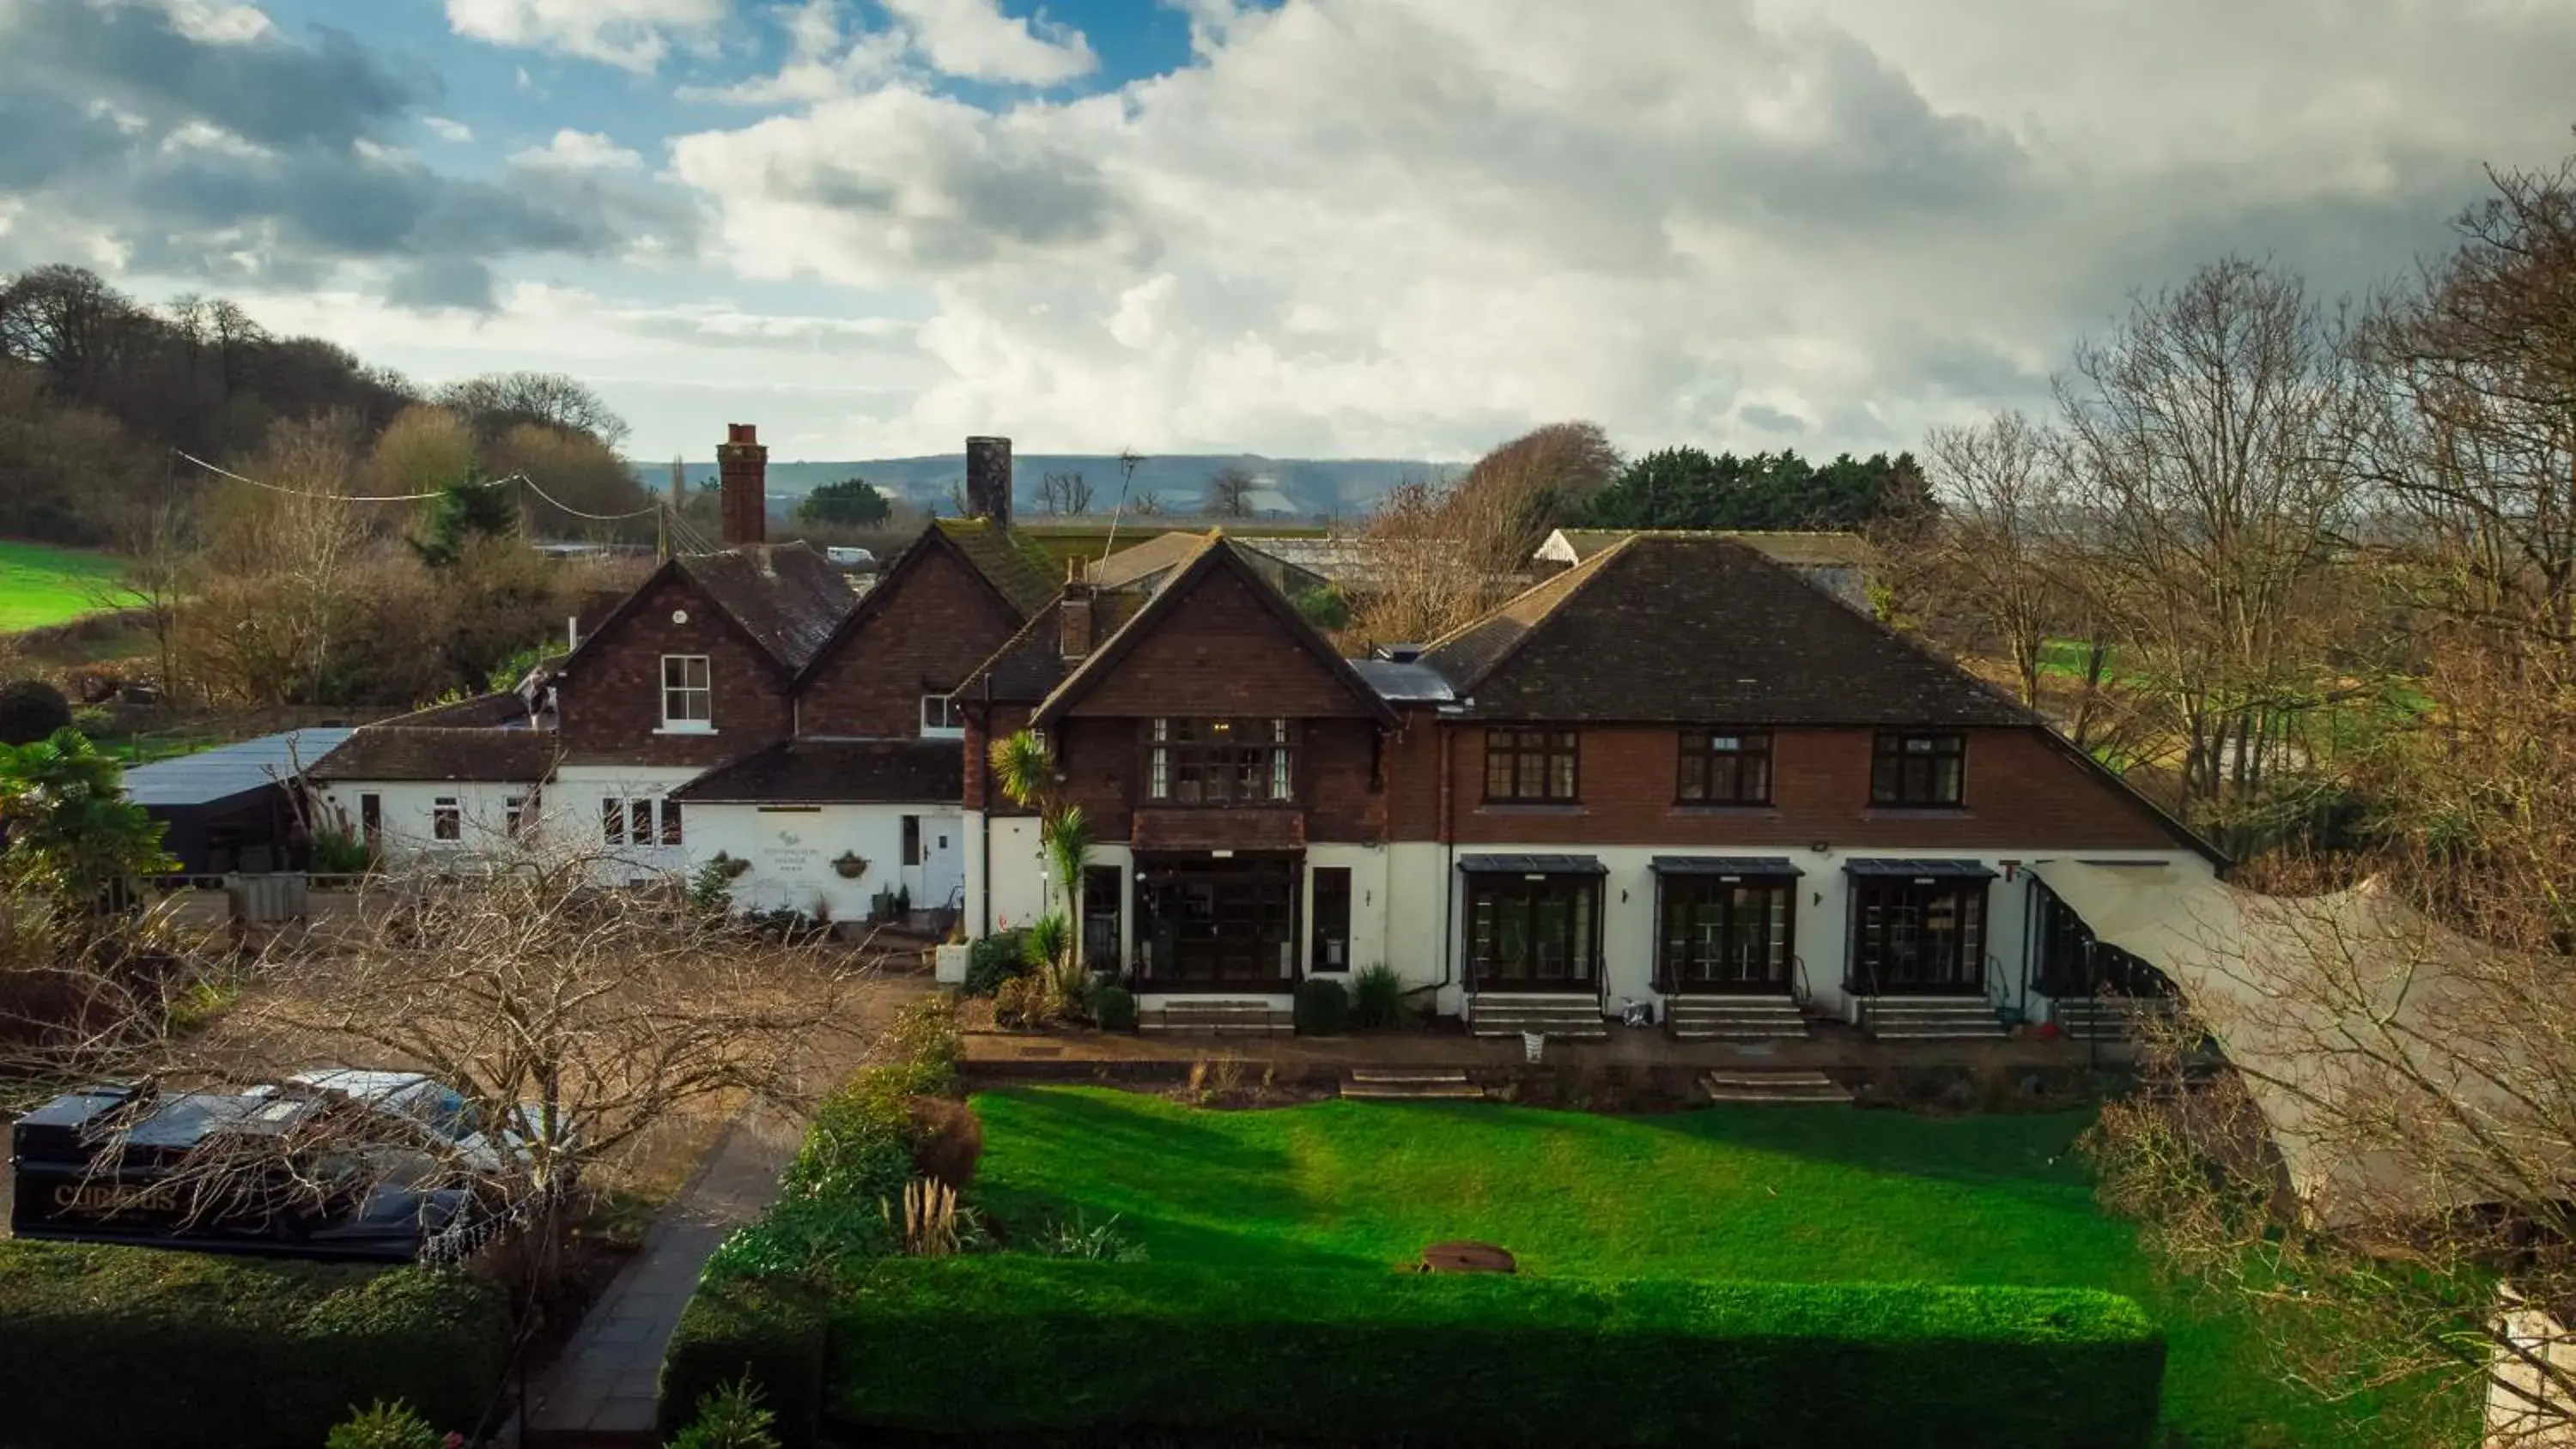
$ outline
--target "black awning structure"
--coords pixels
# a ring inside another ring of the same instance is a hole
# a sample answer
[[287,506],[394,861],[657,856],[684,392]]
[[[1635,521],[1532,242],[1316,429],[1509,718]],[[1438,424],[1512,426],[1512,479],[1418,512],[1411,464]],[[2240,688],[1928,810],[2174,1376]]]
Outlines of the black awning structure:
[[1658,856],[1652,858],[1649,869],[1657,875],[1740,877],[1798,877],[1804,874],[1787,857],[1701,856]]
[[1594,856],[1569,854],[1525,855],[1479,855],[1458,856],[1456,863],[1459,870],[1469,874],[1552,875],[1561,874],[1606,875],[1606,869]]
[[1844,870],[1847,875],[1887,878],[1994,879],[1998,872],[1973,859],[1884,858],[1856,858],[1845,861]]

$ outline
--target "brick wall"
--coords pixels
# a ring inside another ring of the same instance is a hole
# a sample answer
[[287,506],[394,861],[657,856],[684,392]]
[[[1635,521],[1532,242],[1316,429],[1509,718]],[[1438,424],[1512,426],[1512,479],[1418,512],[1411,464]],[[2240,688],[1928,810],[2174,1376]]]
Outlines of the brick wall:
[[894,592],[863,604],[869,613],[806,683],[798,699],[798,729],[805,735],[912,736],[919,734],[920,698],[926,692],[947,692],[1016,633],[1021,621],[953,550],[927,537],[916,547],[926,551],[881,587]]
[[[1773,735],[1773,805],[1717,809],[1677,805],[1678,732],[1668,727],[1594,727],[1581,732],[1577,806],[1484,805],[1484,732],[1480,726],[1454,726],[1451,775],[1456,839],[1463,844],[1544,843],[1573,845],[1802,846],[1822,841],[1842,850],[1888,847],[1982,850],[2173,849],[2178,842],[2145,807],[2065,756],[2034,730],[1968,730],[1963,810],[1894,810],[1869,805],[1872,730],[1780,730]],[[1398,819],[1407,831],[1419,829],[1422,813],[1410,796]]]
[[1117,669],[1072,708],[1077,715],[1309,718],[1370,715],[1370,705],[1354,697],[1337,673],[1309,652],[1232,569],[1212,568],[1158,625],[1121,660]]
[[1439,761],[1443,729],[1430,709],[1416,708],[1402,711],[1398,729],[1386,741],[1386,827],[1389,838],[1401,840],[1428,840],[1440,838]]
[[[652,586],[638,606],[590,645],[558,687],[560,733],[566,764],[626,763],[641,766],[711,766],[738,759],[789,735],[792,714],[785,681],[767,658],[686,581],[675,574]],[[713,734],[662,734],[661,658],[666,654],[701,654],[710,658]],[[686,624],[673,622],[675,610],[687,613]]]

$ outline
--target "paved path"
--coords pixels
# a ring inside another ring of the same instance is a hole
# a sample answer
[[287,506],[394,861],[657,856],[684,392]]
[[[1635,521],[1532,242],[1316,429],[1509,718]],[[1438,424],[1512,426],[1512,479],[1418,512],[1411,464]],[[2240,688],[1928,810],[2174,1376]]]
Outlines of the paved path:
[[[803,1118],[778,1108],[757,1107],[736,1118],[677,1197],[659,1213],[638,1254],[613,1280],[554,1363],[531,1388],[522,1444],[540,1446],[652,1446],[659,1371],[670,1336],[709,1256],[735,1228],[753,1219],[776,1197],[782,1172],[803,1140]],[[866,1043],[899,1006],[933,989],[924,977],[889,977],[867,992],[859,1007],[857,1043]],[[818,1050],[806,1064],[819,1081],[840,1083],[862,1062],[865,1053],[839,1044]]]
[[525,1444],[652,1444],[658,1373],[669,1338],[707,1258],[729,1233],[758,1214],[777,1193],[781,1171],[796,1149],[800,1124],[775,1111],[755,1110],[734,1121],[695,1176],[650,1227],[639,1254],[625,1266],[591,1310],[554,1365],[531,1392]]

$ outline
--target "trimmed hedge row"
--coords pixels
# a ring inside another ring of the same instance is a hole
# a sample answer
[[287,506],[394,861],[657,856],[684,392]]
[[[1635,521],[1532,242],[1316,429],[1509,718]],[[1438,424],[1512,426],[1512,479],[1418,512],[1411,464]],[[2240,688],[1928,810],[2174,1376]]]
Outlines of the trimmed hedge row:
[[891,1259],[847,1274],[831,1298],[827,1416],[848,1429],[981,1437],[1074,1436],[1099,1442],[1168,1434],[1219,1441],[1901,1446],[2142,1446],[2157,1424],[2165,1344],[2139,1306],[2122,1297],[2088,1290],[1585,1280],[1094,1263],[998,1255],[942,1260]]
[[332,1426],[375,1399],[403,1399],[440,1428],[469,1429],[496,1397],[508,1355],[509,1327],[503,1296],[487,1283],[450,1271],[261,1259],[129,1247],[0,1240],[0,1442],[26,1449],[228,1449],[232,1446],[321,1444]]

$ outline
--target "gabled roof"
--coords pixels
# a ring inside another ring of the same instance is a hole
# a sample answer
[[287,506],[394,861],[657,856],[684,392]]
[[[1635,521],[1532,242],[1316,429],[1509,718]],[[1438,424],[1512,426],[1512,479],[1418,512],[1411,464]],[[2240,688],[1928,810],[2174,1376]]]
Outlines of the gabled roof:
[[845,575],[807,545],[798,543],[678,557],[681,572],[779,663],[792,670],[803,667],[830,638],[837,626],[855,608],[856,598]]
[[1625,539],[1434,643],[1420,658],[1449,680],[1473,717],[1523,720],[1836,725],[2035,726],[2040,721],[2000,692],[1805,584],[1742,542],[1722,536],[1642,534]]
[[409,726],[447,729],[524,726],[530,722],[530,712],[525,701],[516,691],[499,691],[432,706],[380,720],[362,728]]
[[1732,538],[1778,563],[1799,567],[1858,567],[1870,562],[1870,545],[1858,534],[1845,531],[1749,530],[1645,530],[1564,528],[1553,531],[1533,557],[1539,560],[1571,564],[1585,561],[1631,537]]
[[[950,528],[951,520],[928,524],[859,597],[856,606],[842,618],[829,639],[808,659],[796,677],[799,686],[818,674],[867,621],[891,605],[907,582],[932,556],[954,556],[985,585],[1014,617],[1025,621],[1032,613],[1025,601],[1036,566],[1016,543],[1004,546],[998,559],[992,541],[995,535],[978,520],[964,521],[968,526]],[[1038,596],[1041,609],[1052,595],[1052,587],[1042,587]]]
[[1218,530],[1202,537],[1188,562],[1130,617],[1102,638],[1096,620],[1095,635],[1101,641],[1044,699],[1032,715],[1032,723],[1042,726],[1052,721],[1110,675],[1135,648],[1180,607],[1198,582],[1219,569],[1233,573],[1283,626],[1295,642],[1322,663],[1350,693],[1385,724],[1396,722],[1392,709],[1340,653],[1263,577],[1263,571]]
[[1057,591],[1056,570],[1048,553],[1033,541],[981,518],[935,520],[931,529],[958,547],[964,556],[1024,619],[1044,607]]
[[937,739],[844,739],[805,737],[780,742],[735,763],[704,774],[672,792],[672,798],[691,804],[778,804],[955,803],[964,785],[963,742]]
[[709,554],[676,556],[661,565],[613,608],[561,663],[561,671],[570,672],[655,590],[674,578],[685,581],[732,627],[784,672],[792,673],[807,664],[858,602],[845,575],[802,542],[783,545],[755,545]]
[[360,727],[307,772],[315,781],[454,782],[542,782],[556,765],[558,742],[553,734],[528,728],[383,724]]

